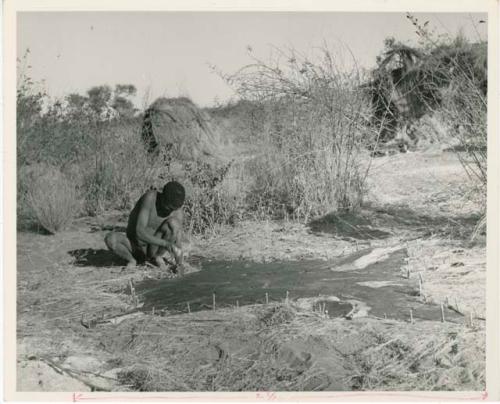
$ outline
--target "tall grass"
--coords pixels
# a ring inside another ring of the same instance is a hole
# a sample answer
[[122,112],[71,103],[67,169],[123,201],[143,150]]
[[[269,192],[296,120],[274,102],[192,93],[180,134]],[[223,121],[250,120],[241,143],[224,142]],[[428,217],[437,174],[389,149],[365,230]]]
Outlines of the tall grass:
[[100,128],[102,140],[97,148],[90,147],[85,155],[90,158],[80,158],[75,163],[75,168],[79,170],[79,183],[81,184],[82,196],[86,213],[92,215],[98,215],[109,209],[130,209],[144,191],[151,187],[158,186],[161,179],[168,171],[168,166],[161,157],[155,159],[148,155],[140,139],[140,124],[139,120],[120,122],[109,122]]
[[308,220],[312,216],[340,209],[353,210],[359,207],[362,201],[366,171],[360,161],[364,151],[363,147],[372,133],[368,125],[369,104],[360,87],[362,80],[360,73],[355,70],[347,72],[333,53],[324,48],[313,60],[292,51],[277,50],[277,58],[269,62],[254,57],[252,64],[225,78],[238,92],[243,99],[260,103],[265,106],[264,129],[255,141],[259,142],[261,152],[248,161],[247,166],[252,178],[249,182],[248,203],[253,210],[276,215],[288,214],[298,219]]

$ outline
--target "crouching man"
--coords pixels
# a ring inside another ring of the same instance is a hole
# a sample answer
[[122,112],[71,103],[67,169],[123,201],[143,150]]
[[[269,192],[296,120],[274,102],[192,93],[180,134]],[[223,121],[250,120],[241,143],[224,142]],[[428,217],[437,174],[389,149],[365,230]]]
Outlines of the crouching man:
[[184,269],[182,241],[183,213],[182,209],[185,199],[185,189],[181,184],[175,181],[171,181],[166,184],[161,192],[151,190],[145,193],[136,204],[129,217],[126,234],[114,232],[108,233],[105,237],[105,243],[111,251],[128,262],[127,266],[132,267],[139,262],[150,260],[156,263],[162,270],[167,268],[163,257],[168,252],[173,255],[179,274],[184,276]]

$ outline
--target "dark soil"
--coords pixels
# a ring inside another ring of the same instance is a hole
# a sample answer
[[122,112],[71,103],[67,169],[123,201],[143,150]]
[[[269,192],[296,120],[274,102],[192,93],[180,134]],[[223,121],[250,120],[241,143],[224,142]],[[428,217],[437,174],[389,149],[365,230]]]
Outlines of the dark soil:
[[[300,261],[264,263],[260,264],[247,261],[222,261],[202,262],[202,271],[189,274],[183,278],[155,280],[148,280],[138,284],[136,288],[144,302],[144,310],[149,311],[153,308],[186,313],[188,302],[192,311],[212,309],[214,293],[217,307],[233,307],[237,304],[244,305],[266,302],[266,292],[269,302],[284,301],[288,290],[290,299],[324,296],[335,296],[344,301],[354,300],[368,306],[370,315],[405,320],[410,319],[410,308],[414,318],[439,321],[441,317],[440,306],[423,303],[418,297],[418,281],[414,279],[407,279],[402,276],[401,268],[407,255],[405,249],[394,251],[387,259],[372,264],[362,269],[357,269],[352,265],[357,259],[370,253],[371,248],[347,256],[341,259],[326,261]],[[448,321],[463,321],[463,317],[447,309],[445,315]],[[386,286],[369,287],[360,282],[387,282]]]

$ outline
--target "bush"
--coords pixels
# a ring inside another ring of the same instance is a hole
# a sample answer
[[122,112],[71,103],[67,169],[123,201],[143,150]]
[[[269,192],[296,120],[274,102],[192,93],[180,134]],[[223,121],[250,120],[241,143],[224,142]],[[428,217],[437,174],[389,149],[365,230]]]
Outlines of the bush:
[[43,228],[52,234],[64,229],[69,225],[71,221],[80,211],[80,205],[77,194],[72,182],[58,169],[54,167],[39,165],[36,171],[31,170],[31,175],[25,179],[24,187],[26,201],[34,217]]
[[425,88],[432,89],[432,103],[421,97],[422,104],[427,101],[426,106],[433,111],[439,112],[450,129],[448,134],[455,140],[457,155],[465,171],[469,176],[475,194],[481,195],[483,213],[472,235],[472,239],[483,230],[486,225],[487,158],[487,42],[482,40],[472,43],[460,35],[453,38],[436,38],[428,28],[414,17],[409,15],[409,19],[416,28],[425,52],[422,67]]
[[201,234],[209,232],[215,233],[219,225],[233,224],[242,216],[242,210],[243,194],[239,188],[230,163],[219,167],[213,167],[208,164],[199,162],[185,164],[184,168],[186,177],[184,183],[188,189],[188,195],[185,206],[186,220],[186,225],[187,229],[190,234]]
[[[87,215],[97,215],[108,209],[123,209],[131,207],[140,194],[154,184],[163,167],[161,161],[154,161],[148,157],[140,140],[140,134],[142,119],[136,115],[136,111],[127,97],[135,93],[135,87],[128,85],[117,85],[114,90],[107,86],[92,87],[86,95],[70,94],[62,100],[52,100],[43,89],[39,90],[41,85],[32,81],[29,76],[29,66],[27,62],[28,52],[18,66],[17,117],[17,132],[18,136],[17,151],[18,171],[28,166],[36,166],[40,164],[49,164],[69,174],[83,203],[82,207]],[[20,178],[18,197],[23,218],[29,219],[31,209],[26,205],[26,183]]]
[[87,156],[87,158],[80,158],[76,165],[79,169],[81,187],[83,195],[85,213],[94,216],[110,209],[130,209],[145,190],[157,185],[157,181],[168,171],[168,164],[160,157],[152,158],[146,151],[140,139],[140,120],[135,121],[125,121],[109,122],[101,125],[97,134],[101,139],[99,148],[92,147],[82,157]]
[[371,92],[375,118],[382,119],[386,114],[395,115],[397,124],[392,131],[396,130],[398,125],[405,128],[426,114],[439,115],[449,129],[449,135],[457,146],[458,155],[466,171],[485,195],[487,162],[486,158],[487,136],[487,42],[480,39],[476,42],[471,42],[459,34],[454,37],[437,35],[427,26],[427,22],[421,24],[417,18],[408,13],[407,17],[416,30],[419,40],[419,47],[413,47],[397,42],[392,37],[385,40],[385,51],[378,59],[378,67],[372,71],[372,80],[364,86]]
[[312,216],[338,210],[353,210],[359,207],[363,197],[366,168],[362,168],[361,159],[367,139],[373,136],[374,128],[368,125],[369,103],[361,85],[362,77],[355,71],[344,73],[333,54],[325,48],[314,62],[292,51],[288,52],[278,51],[279,61],[267,62],[255,58],[253,64],[245,67],[234,75],[225,77],[228,82],[235,87],[242,98],[264,105],[266,113],[262,116],[264,130],[254,142],[259,142],[261,153],[247,163],[248,177],[253,179],[250,183],[248,201],[253,210],[265,215],[278,216],[288,215],[307,220]]

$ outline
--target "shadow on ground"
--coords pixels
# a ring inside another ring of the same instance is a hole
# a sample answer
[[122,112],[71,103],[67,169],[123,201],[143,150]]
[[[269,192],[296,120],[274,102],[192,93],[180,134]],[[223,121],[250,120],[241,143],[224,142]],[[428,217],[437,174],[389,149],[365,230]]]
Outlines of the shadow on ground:
[[313,233],[329,233],[341,238],[365,240],[383,239],[391,236],[393,231],[402,230],[410,230],[419,232],[422,237],[438,236],[464,240],[470,237],[480,219],[480,215],[474,214],[459,216],[433,215],[423,214],[406,206],[391,206],[380,207],[367,207],[358,212],[331,213],[310,222],[309,227]]
[[119,265],[123,265],[124,261],[121,260],[108,250],[102,249],[84,248],[86,249],[78,249],[69,251],[68,254],[75,258],[74,265],[79,266],[107,267],[112,266]]
[[91,233],[102,232],[120,232],[124,233],[126,232],[126,228],[125,226],[117,225],[105,225],[101,226],[97,225],[91,225],[90,228],[89,232]]
[[480,215],[476,214],[452,216],[448,215],[437,215],[423,214],[406,206],[388,206],[384,207],[373,208],[372,214],[375,218],[376,222],[382,225],[397,228],[410,228],[416,231],[423,232],[422,236],[429,236],[438,235],[444,237],[450,237],[456,239],[469,239],[480,219]]
[[351,238],[363,240],[388,238],[391,234],[391,233],[373,227],[373,222],[366,216],[362,213],[344,212],[346,213],[331,213],[310,222],[309,226],[313,233],[326,233],[333,234],[341,238]]
[[45,229],[40,225],[34,221],[21,218],[19,218],[17,222],[17,231],[20,232],[32,233],[36,234],[49,236],[53,235]]

